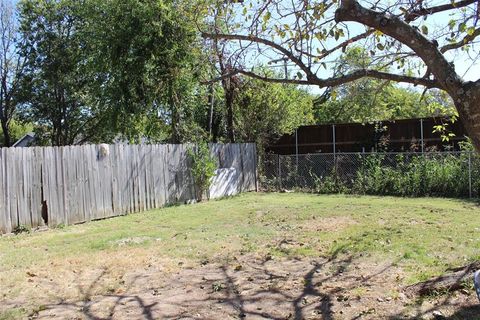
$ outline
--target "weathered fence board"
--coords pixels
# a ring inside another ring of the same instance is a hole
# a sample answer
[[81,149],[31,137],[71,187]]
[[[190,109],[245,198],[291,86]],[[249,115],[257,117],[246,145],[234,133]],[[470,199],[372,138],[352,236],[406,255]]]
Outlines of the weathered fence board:
[[[53,226],[72,224],[158,208],[168,204],[179,203],[194,199],[196,194],[194,180],[191,171],[191,160],[188,154],[189,145],[87,145],[83,146],[16,148],[0,148],[0,233],[10,233],[20,226],[35,227],[47,224]],[[254,144],[210,144],[210,150],[217,160],[219,175],[213,179],[213,198],[256,189],[256,150]]]

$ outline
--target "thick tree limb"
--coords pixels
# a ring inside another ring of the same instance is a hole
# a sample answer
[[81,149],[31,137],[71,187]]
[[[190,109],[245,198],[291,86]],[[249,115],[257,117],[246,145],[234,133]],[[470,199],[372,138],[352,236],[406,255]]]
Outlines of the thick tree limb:
[[307,80],[296,79],[278,78],[272,78],[260,75],[252,71],[248,71],[239,69],[237,69],[225,74],[221,76],[202,82],[202,84],[211,84],[222,80],[228,78],[241,74],[249,77],[261,80],[266,82],[275,83],[293,84],[300,85],[312,85],[313,83]]
[[300,58],[296,57],[293,53],[280,45],[272,41],[266,39],[251,35],[250,36],[244,35],[228,34],[212,33],[208,33],[202,32],[202,38],[218,39],[237,40],[244,41],[248,41],[263,44],[275,49],[280,52],[287,57],[299,67],[307,75],[307,79],[316,77],[315,76],[309,67],[308,67],[302,62]]
[[478,0],[462,0],[464,1],[455,2],[451,2],[447,4],[432,7],[428,8],[421,8],[410,12],[405,15],[405,21],[407,22],[411,22],[422,16],[429,15],[440,12],[449,10],[456,9],[467,6],[476,2]]
[[415,85],[421,85],[427,88],[439,88],[438,83],[434,80],[423,78],[412,77],[382,72],[375,70],[358,70],[346,75],[324,79],[317,78],[304,80],[299,79],[272,78],[260,75],[252,71],[238,69],[224,75],[202,83],[209,84],[223,79],[226,77],[231,77],[240,74],[253,78],[272,83],[282,83],[302,85],[316,85],[322,88],[325,87],[332,87],[351,82],[365,77],[369,77],[377,79],[414,84]]
[[363,33],[353,37],[347,40],[328,50],[323,51],[318,57],[319,58],[323,58],[327,56],[337,50],[345,48],[350,44],[359,40],[366,38],[370,35],[376,30],[372,29],[371,29]]
[[447,52],[446,51],[459,48],[473,41],[476,37],[480,35],[480,28],[477,28],[472,34],[468,35],[467,35],[461,40],[455,43],[452,43],[444,46],[439,50],[443,53]]
[[438,49],[436,44],[430,41],[415,28],[394,16],[368,9],[362,6],[356,0],[342,0],[340,8],[335,12],[335,18],[337,22],[342,22],[351,21],[360,23],[380,31],[404,44],[415,52],[418,57],[425,63],[442,87],[455,97],[458,89],[462,86],[462,82],[456,73],[454,67],[449,63]]
[[428,79],[388,73],[375,70],[368,70],[364,69],[355,71],[346,75],[341,76],[327,79],[318,79],[315,84],[319,85],[321,87],[331,87],[354,81],[364,77],[369,77],[377,79],[414,84],[415,85],[420,85],[424,86],[428,88],[437,88],[439,87],[438,83],[434,80]]

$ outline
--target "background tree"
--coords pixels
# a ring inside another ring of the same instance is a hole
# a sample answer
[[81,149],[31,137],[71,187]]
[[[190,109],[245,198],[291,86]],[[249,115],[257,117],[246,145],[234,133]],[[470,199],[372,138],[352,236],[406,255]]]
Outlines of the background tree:
[[306,91],[298,89],[296,85],[268,83],[260,80],[243,77],[235,101],[235,117],[237,130],[240,141],[256,142],[258,146],[258,150],[262,150],[266,145],[284,134],[291,133],[299,126],[313,124],[313,96]]
[[22,95],[24,102],[22,109],[24,118],[36,124],[37,139],[45,144],[60,145],[67,145],[79,143],[83,140],[89,138],[96,128],[93,124],[96,115],[86,104],[85,94],[89,79],[81,67],[84,61],[82,41],[77,31],[82,23],[82,18],[75,9],[75,2],[67,1],[47,1],[25,0],[19,4],[20,9],[21,35],[24,40],[22,48],[22,55],[26,59],[26,63],[22,79]]
[[52,145],[77,144],[87,142],[108,142],[118,138],[134,142],[142,140],[180,142],[196,132],[193,128],[195,113],[191,110],[197,107],[202,90],[197,79],[202,70],[201,55],[198,38],[194,27],[186,17],[189,13],[181,1],[133,0],[82,1],[58,0],[53,1],[25,0],[20,3],[20,18],[22,25],[22,35],[26,42],[22,52],[28,62],[23,83],[25,103],[22,110],[25,118],[35,122],[38,136]]
[[[442,92],[438,90],[423,94],[411,88],[400,86],[394,82],[380,80],[372,78],[364,78],[353,82],[347,83],[328,89],[328,99],[323,100],[317,99],[315,106],[315,118],[317,123],[340,123],[359,122],[364,123],[385,120],[403,119],[435,116],[440,117],[456,117],[456,111],[448,95],[441,100],[437,99]],[[365,49],[352,45],[338,60],[335,67],[337,75],[344,75],[367,66],[371,64],[371,56]],[[380,66],[384,71],[388,71],[388,67]]]
[[12,136],[11,127],[12,121],[16,115],[18,100],[19,79],[22,73],[24,62],[23,58],[18,53],[19,40],[17,35],[18,29],[18,24],[15,15],[15,8],[14,3],[10,0],[0,0],[0,33],[1,37],[0,44],[0,120],[3,137],[3,145],[9,147],[13,142],[13,138],[18,138],[14,135]]
[[188,15],[190,14],[182,1],[132,0],[108,0],[100,3],[96,1],[88,1],[84,13],[88,23],[81,31],[89,50],[89,70],[96,81],[91,89],[92,105],[107,111],[111,126],[128,137],[139,135],[131,130],[136,122],[134,114],[148,114],[151,121],[167,121],[170,125],[171,142],[180,142],[183,138],[183,126],[190,121],[184,117],[188,115],[196,96],[201,56],[194,25],[189,23]]
[[[250,54],[245,54],[244,67],[233,70],[231,74],[242,74],[266,81],[332,87],[367,77],[422,86],[428,89],[437,88],[447,92],[451,98],[466,129],[476,148],[480,151],[480,80],[464,81],[451,61],[460,58],[462,63],[466,56],[450,53],[459,50],[467,51],[475,59],[478,55],[476,39],[480,32],[477,26],[479,5],[476,0],[449,1],[414,1],[374,2],[349,0],[335,1],[290,1],[273,0],[264,2],[244,1],[241,9],[237,3],[230,5],[238,7],[234,10],[243,14],[228,32],[220,33],[210,29],[202,33],[205,38],[230,40],[233,48],[251,48]],[[384,71],[367,66],[343,75],[335,75],[327,63],[336,61],[340,53],[355,42],[369,49],[374,64],[390,65],[392,71]],[[298,72],[294,77],[271,78],[267,75],[255,72],[247,62],[260,55],[263,60],[276,61],[280,58],[287,59]]]

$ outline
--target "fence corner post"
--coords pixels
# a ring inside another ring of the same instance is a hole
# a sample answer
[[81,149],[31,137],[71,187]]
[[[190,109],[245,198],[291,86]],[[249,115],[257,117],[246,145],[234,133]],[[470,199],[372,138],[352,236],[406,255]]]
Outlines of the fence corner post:
[[468,160],[468,164],[469,180],[469,197],[472,198],[472,165],[471,160],[472,152],[469,152]]

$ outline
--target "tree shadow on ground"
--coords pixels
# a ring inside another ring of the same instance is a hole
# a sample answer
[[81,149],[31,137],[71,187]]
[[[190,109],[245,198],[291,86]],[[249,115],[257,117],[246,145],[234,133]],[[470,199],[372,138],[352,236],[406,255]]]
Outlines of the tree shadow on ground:
[[[395,320],[406,319],[433,319],[456,320],[480,320],[480,304],[476,305],[477,301],[476,296],[473,298],[474,304],[465,305],[464,303],[460,302],[456,299],[454,293],[446,293],[435,299],[435,304],[427,308],[421,308],[422,301],[428,298],[419,298],[417,299],[415,308],[406,314],[404,313],[399,313],[391,316],[387,319]],[[443,311],[446,309],[455,309],[453,313],[449,312],[448,314]],[[438,311],[437,315],[433,314]],[[458,294],[462,296],[462,293]]]
[[[401,282],[396,283],[397,261],[375,265],[366,264],[361,256],[347,254],[346,248],[361,241],[361,237],[351,239],[326,258],[273,258],[268,255],[263,257],[247,255],[219,263],[207,263],[191,268],[184,267],[176,273],[165,274],[157,269],[138,269],[120,277],[126,279],[119,288],[105,294],[105,282],[101,280],[109,274],[104,270],[86,286],[77,285],[79,299],[75,301],[62,299],[57,303],[48,305],[35,316],[39,318],[79,318],[93,320],[132,319],[221,319],[225,318],[286,319],[400,319],[416,319],[431,315],[433,311],[443,307],[455,310],[455,314],[446,319],[478,319],[480,308],[464,301],[460,303],[449,295],[438,297],[434,308],[428,309],[413,301],[391,299],[387,301],[380,300],[381,295],[394,288],[400,288]],[[280,244],[291,246],[296,242],[283,239]],[[407,314],[404,309],[407,302],[411,306]]]
[[65,301],[45,306],[45,310],[37,315],[39,319],[54,316],[68,318],[77,317],[93,320],[130,319],[134,313],[139,319],[180,318],[201,318],[206,319],[231,317],[242,318],[289,319],[334,319],[342,309],[338,306],[333,311],[333,305],[347,302],[348,283],[352,287],[366,285],[374,278],[388,271],[391,265],[361,277],[349,271],[355,259],[351,256],[338,257],[333,256],[328,259],[286,259],[279,261],[270,258],[258,260],[246,259],[235,261],[239,265],[233,268],[231,264],[212,265],[180,271],[179,275],[164,279],[164,284],[159,289],[149,278],[156,275],[145,275],[132,277],[130,281],[121,291],[102,295],[95,295],[95,291],[105,273],[100,274],[89,286],[77,288],[82,299],[78,301]]

